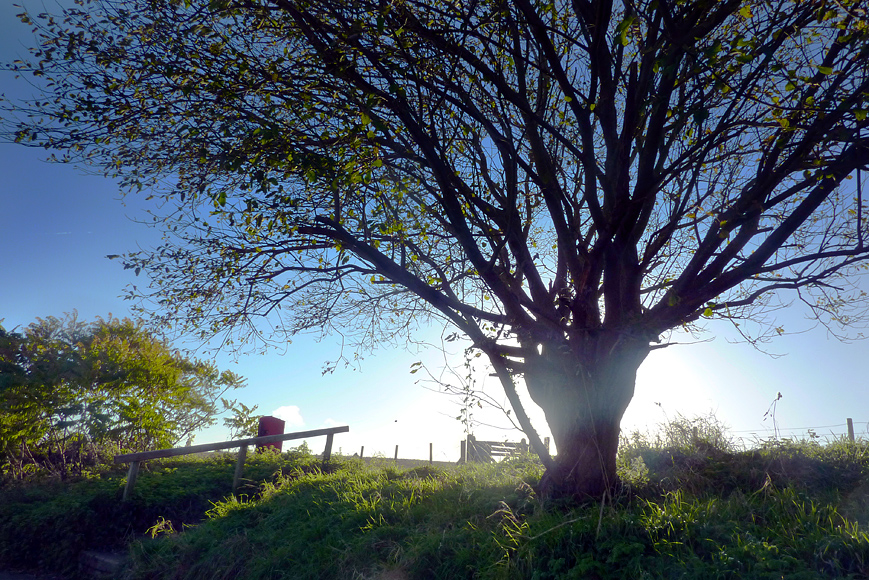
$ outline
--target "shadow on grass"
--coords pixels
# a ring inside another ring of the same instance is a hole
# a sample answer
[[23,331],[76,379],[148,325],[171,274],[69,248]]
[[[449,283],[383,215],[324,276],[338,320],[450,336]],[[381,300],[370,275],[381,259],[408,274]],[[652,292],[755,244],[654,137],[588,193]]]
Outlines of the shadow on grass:
[[869,537],[854,523],[867,517],[869,461],[865,445],[816,448],[798,445],[739,452],[701,445],[666,448],[627,445],[623,452],[623,492],[602,506],[541,505],[533,491],[543,469],[529,458],[451,468],[426,465],[404,470],[391,462],[338,458],[325,466],[308,454],[254,456],[245,467],[246,482],[236,495],[230,494],[234,457],[158,462],[141,472],[132,502],[120,502],[125,478],[118,471],[70,484],[53,482],[0,488],[0,564],[9,567],[39,567],[72,574],[80,550],[130,547],[131,564],[124,572],[125,579],[270,579],[485,579],[746,578],[750,579],[857,578],[869,576]]
[[[674,490],[660,483],[629,489],[604,506],[543,508],[531,489],[541,473],[539,467],[522,461],[444,470],[425,466],[410,470],[345,461],[330,473],[288,466],[245,500],[231,499],[213,506],[208,521],[183,533],[136,545],[128,578],[318,578],[426,578],[534,578],[538,580],[572,578],[771,578],[865,577],[869,572],[869,538],[824,498],[841,498],[828,486],[807,487],[791,478],[804,476],[801,466],[820,467],[805,458],[779,459],[779,470],[769,469],[770,456],[746,454],[671,454],[666,472],[671,486],[677,473],[682,488]],[[832,469],[846,480],[851,476],[822,461],[821,471]],[[701,490],[714,476],[724,483]],[[857,477],[852,492],[863,485]],[[733,471],[725,477],[725,463]]]

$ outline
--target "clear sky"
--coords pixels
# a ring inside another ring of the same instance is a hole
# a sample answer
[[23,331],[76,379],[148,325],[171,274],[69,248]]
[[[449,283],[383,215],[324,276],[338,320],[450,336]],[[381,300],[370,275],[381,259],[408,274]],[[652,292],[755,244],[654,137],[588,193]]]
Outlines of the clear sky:
[[[152,246],[159,241],[159,233],[138,223],[149,203],[133,196],[122,200],[115,183],[69,166],[45,163],[46,152],[11,144],[0,144],[0,316],[6,329],[27,325],[38,317],[57,316],[75,309],[84,321],[111,314],[122,317],[130,315],[129,304],[121,298],[127,285],[147,283],[104,256]],[[784,356],[774,359],[745,344],[731,344],[732,333],[724,322],[710,325],[709,342],[654,351],[640,369],[635,398],[624,419],[622,429],[652,429],[667,417],[714,414],[738,436],[750,440],[772,434],[773,421],[763,417],[779,392],[783,395],[776,407],[775,424],[784,435],[803,435],[812,427],[819,435],[844,434],[846,417],[853,417],[857,432],[867,436],[869,402],[867,342],[843,343],[827,336],[823,328],[777,339],[766,348]],[[412,362],[424,359],[434,371],[443,355],[429,351],[380,350],[366,357],[359,370],[339,369],[323,377],[322,363],[338,355],[337,339],[316,342],[310,337],[299,337],[284,351],[236,357],[227,352],[217,356],[218,365],[247,377],[248,387],[236,393],[239,400],[265,414],[275,414],[287,420],[287,430],[302,430],[334,425],[350,425],[350,433],[336,436],[335,446],[350,455],[365,445],[365,456],[378,452],[391,457],[397,444],[401,458],[428,458],[429,443],[433,443],[435,460],[457,461],[464,427],[454,418],[459,414],[458,400],[427,390],[410,371]],[[25,53],[24,45],[31,43],[29,30],[13,17],[20,10],[7,1],[0,3],[0,61],[7,62]],[[777,317],[789,332],[812,327],[803,310],[796,306]],[[520,433],[480,425],[475,431],[478,439],[520,439]],[[28,89],[6,72],[0,72],[0,91],[10,96],[27,94]],[[214,428],[197,436],[197,443],[226,440],[226,430]],[[506,425],[497,412],[476,411],[475,417],[487,424]],[[529,409],[541,434],[548,435],[540,411]],[[501,401],[495,381],[487,389]],[[325,442],[322,438],[309,442],[315,450]],[[441,328],[429,329],[432,338],[440,336]]]

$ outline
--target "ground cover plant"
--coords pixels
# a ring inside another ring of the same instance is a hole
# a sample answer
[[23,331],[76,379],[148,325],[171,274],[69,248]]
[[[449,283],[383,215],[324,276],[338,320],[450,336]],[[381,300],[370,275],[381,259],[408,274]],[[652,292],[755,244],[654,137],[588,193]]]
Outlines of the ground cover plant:
[[[84,476],[62,479],[55,477],[0,480],[0,569],[39,569],[70,575],[75,575],[80,552],[89,549],[123,550],[135,538],[148,536],[149,530],[183,529],[202,520],[214,503],[230,496],[236,456],[229,454],[213,454],[207,457],[182,457],[143,463],[132,498],[126,502],[121,501],[128,466],[103,465],[95,467]],[[315,460],[305,453],[305,461],[292,452],[282,456],[266,453],[247,458],[240,495],[252,481],[268,480],[288,456],[301,465]]]
[[[61,495],[49,486],[0,489],[0,564],[8,566],[14,554],[20,564],[50,564],[33,556],[51,532],[49,552],[55,563],[68,562],[80,545],[110,540],[130,546],[130,563],[122,575],[129,580],[147,579],[250,578],[338,579],[425,578],[512,579],[705,578],[739,579],[866,578],[869,568],[869,444],[865,442],[769,441],[748,450],[737,449],[714,423],[679,419],[658,437],[634,434],[623,439],[619,462],[622,486],[602,502],[581,504],[541,499],[534,491],[544,471],[541,463],[529,456],[488,464],[400,468],[391,461],[338,457],[325,466],[306,451],[253,458],[244,471],[249,480],[237,496],[229,493],[233,462],[230,457],[157,463],[140,476],[134,501],[126,507],[117,501],[124,481],[121,473],[69,484]],[[49,522],[71,522],[49,532]]]
[[[398,470],[388,465],[371,467],[349,460],[332,473],[290,471],[247,501],[216,504],[202,526],[136,547],[128,578],[381,578],[386,571],[407,578],[758,578],[859,578],[869,574],[869,538],[858,525],[869,516],[866,500],[869,446],[840,442],[824,447],[812,442],[790,442],[749,451],[728,449],[721,439],[687,428],[693,439],[625,443],[622,455],[623,488],[617,496],[595,505],[542,504],[534,492],[543,468],[530,459],[449,469]],[[817,477],[806,477],[807,469],[818,470]]]

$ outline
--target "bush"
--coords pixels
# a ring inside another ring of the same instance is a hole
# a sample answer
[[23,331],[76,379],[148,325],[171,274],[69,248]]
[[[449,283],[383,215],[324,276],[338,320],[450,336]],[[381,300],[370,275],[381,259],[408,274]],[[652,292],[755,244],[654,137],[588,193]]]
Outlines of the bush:
[[232,427],[250,429],[256,422],[252,409],[223,397],[228,391],[242,387],[245,379],[228,371],[220,372],[213,363],[197,360],[183,354],[140,321],[110,318],[85,324],[73,313],[60,318],[39,319],[21,333],[5,331],[0,324],[0,366],[3,384],[0,390],[0,471],[4,479],[30,477],[36,474],[49,474],[64,478],[100,469],[108,453],[171,448],[183,440],[191,441],[194,433],[216,422],[216,415],[231,410],[235,416],[226,422]]

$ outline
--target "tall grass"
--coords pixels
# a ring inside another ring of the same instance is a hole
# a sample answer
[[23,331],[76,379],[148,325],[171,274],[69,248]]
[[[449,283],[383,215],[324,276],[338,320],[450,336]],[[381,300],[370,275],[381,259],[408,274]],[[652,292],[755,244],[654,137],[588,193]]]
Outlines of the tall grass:
[[[64,481],[54,478],[7,480],[0,485],[0,569],[41,569],[75,576],[80,552],[89,549],[126,549],[130,542],[146,535],[149,529],[158,524],[180,530],[203,521],[208,510],[231,495],[235,458],[227,453],[205,459],[177,458],[143,464],[132,499],[122,503],[121,498],[125,484],[126,466],[104,466],[81,477]],[[249,459],[245,469],[248,485],[242,490],[253,489],[252,483],[268,479],[288,456],[264,454]],[[313,457],[293,459],[313,463]]]
[[[619,462],[624,485],[616,496],[599,505],[543,504],[533,490],[543,471],[531,457],[445,468],[426,466],[402,470],[386,459],[372,462],[339,457],[325,466],[305,452],[254,458],[246,468],[250,481],[238,495],[229,494],[233,459],[160,463],[141,475],[131,506],[117,502],[124,480],[116,474],[71,485],[61,497],[36,487],[0,491],[0,562],[7,564],[27,552],[26,563],[39,563],[37,537],[63,513],[76,523],[56,532],[44,566],[57,568],[83,545],[108,540],[114,534],[130,547],[131,560],[124,579],[383,579],[387,578],[512,579],[736,578],[742,579],[869,578],[869,538],[864,530],[869,521],[869,445],[842,441],[824,447],[811,441],[778,442],[750,450],[735,449],[722,429],[707,421],[687,420],[657,437],[632,434],[623,441]],[[4,519],[16,509],[28,512],[9,526]],[[25,528],[29,542],[14,537],[11,527]],[[73,540],[78,532],[88,536],[85,541]]]

